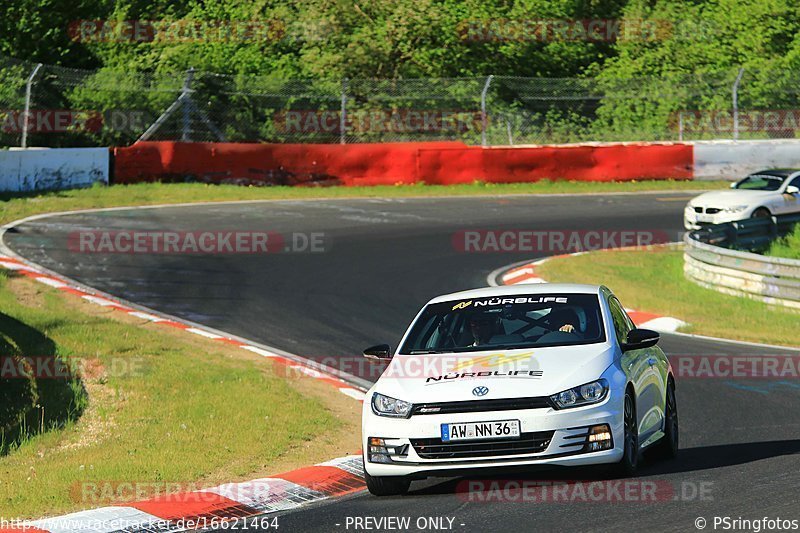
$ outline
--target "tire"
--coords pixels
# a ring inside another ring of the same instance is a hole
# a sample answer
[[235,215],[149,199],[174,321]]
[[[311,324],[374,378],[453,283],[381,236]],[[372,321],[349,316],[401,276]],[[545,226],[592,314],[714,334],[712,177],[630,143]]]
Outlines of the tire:
[[376,496],[387,496],[406,495],[410,486],[410,482],[409,478],[399,477],[372,476],[365,472],[365,479],[369,492]]
[[763,207],[759,207],[752,213],[751,218],[763,218],[770,217],[771,215],[770,211],[768,209]]
[[638,468],[640,456],[638,431],[635,400],[629,389],[625,394],[623,411],[624,421],[624,439],[623,444],[624,450],[624,454],[621,460],[614,468],[614,474],[618,477],[631,477],[635,476]]
[[665,414],[664,437],[657,442],[653,448],[653,455],[658,458],[664,460],[669,460],[674,459],[678,456],[679,440],[679,431],[678,414],[674,383],[671,378],[668,382],[665,401]]

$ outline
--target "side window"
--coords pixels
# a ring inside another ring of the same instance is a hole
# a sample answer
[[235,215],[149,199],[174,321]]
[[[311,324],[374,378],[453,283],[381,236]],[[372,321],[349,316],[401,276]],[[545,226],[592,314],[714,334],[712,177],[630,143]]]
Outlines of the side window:
[[796,177],[788,184],[791,186],[795,186],[799,188],[800,188],[800,176]]
[[628,332],[635,327],[632,322],[625,312],[624,309],[618,300],[612,296],[608,301],[617,339],[620,344],[626,341]]

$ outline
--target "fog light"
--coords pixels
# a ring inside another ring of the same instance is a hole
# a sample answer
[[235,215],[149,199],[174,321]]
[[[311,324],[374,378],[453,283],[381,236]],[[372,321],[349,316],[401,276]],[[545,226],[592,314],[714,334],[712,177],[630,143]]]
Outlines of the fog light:
[[368,457],[370,462],[379,463],[392,463],[388,450],[386,447],[384,438],[371,437],[368,439],[369,445],[369,449]]
[[611,434],[608,432],[600,432],[602,433],[598,433],[590,435],[589,440],[591,442],[603,441],[607,441],[611,440]]
[[592,426],[589,431],[588,441],[586,447],[586,451],[599,451],[613,448],[613,442],[610,427],[606,424]]

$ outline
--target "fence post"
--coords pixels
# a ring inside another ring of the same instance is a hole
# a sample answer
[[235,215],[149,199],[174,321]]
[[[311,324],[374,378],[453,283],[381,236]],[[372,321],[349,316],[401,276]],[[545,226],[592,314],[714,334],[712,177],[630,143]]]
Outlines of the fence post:
[[345,76],[342,81],[341,88],[341,98],[340,121],[340,144],[346,144],[346,132],[347,110],[347,96],[348,80]]
[[735,80],[732,88],[733,112],[733,139],[738,141],[739,133],[739,127],[738,104],[738,91],[740,82],[742,78],[744,71],[743,67],[739,69],[737,76]]
[[182,89],[182,133],[182,142],[191,142],[191,114],[193,103],[191,99],[191,86],[194,76],[195,70],[192,66],[186,73],[186,77]]
[[481,138],[481,146],[487,146],[486,132],[488,125],[486,110],[486,100],[487,94],[493,78],[493,75],[489,75],[487,78],[481,94],[481,121],[482,125]]
[[43,65],[42,63],[38,63],[29,76],[26,82],[25,102],[24,106],[23,127],[21,143],[21,148],[27,148],[27,139],[29,124],[30,105],[32,89],[32,84],[35,77]]

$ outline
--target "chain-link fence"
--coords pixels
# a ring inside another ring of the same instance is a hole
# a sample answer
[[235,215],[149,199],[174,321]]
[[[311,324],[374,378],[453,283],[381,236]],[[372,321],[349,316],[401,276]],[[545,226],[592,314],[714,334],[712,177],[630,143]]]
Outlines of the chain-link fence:
[[794,138],[800,128],[800,77],[791,73],[735,69],[722,73],[634,79],[557,79],[492,76],[476,78],[375,80],[289,80],[257,75],[224,75],[192,70],[171,75],[111,70],[84,71],[0,58],[0,146],[89,146],[126,145],[140,139],[163,140],[302,143],[346,143],[455,140],[475,145],[506,145],[608,141],[676,141],[680,140]]

